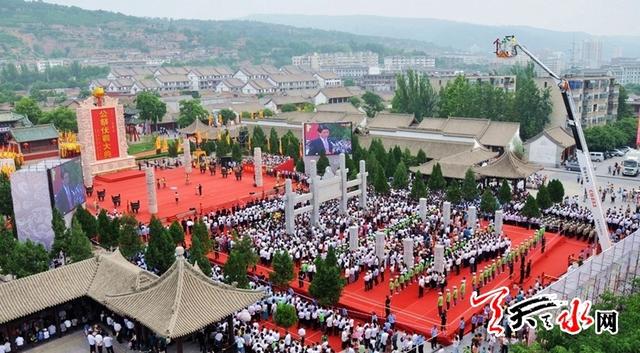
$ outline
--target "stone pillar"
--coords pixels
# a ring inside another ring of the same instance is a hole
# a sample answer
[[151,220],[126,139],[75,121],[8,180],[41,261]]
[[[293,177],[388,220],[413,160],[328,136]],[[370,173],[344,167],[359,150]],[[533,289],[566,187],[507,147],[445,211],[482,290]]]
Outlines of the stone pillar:
[[468,210],[467,221],[467,226],[472,228],[472,230],[475,230],[475,227],[477,219],[477,210],[475,206],[470,206]]
[[378,258],[381,264],[384,258],[385,238],[385,234],[382,232],[376,232],[375,237],[375,254]]
[[451,203],[448,201],[444,201],[443,204],[443,221],[445,225],[446,226],[448,226],[450,224],[451,220]]
[[156,188],[155,175],[154,168],[150,167],[145,169],[145,176],[148,195],[148,203],[149,211],[152,215],[157,214],[158,210]]
[[495,219],[494,223],[495,227],[495,234],[499,234],[498,235],[502,233],[503,225],[503,218],[504,214],[502,210],[497,210],[495,213]]
[[368,173],[366,171],[366,164],[364,160],[359,161],[359,169],[360,185],[359,187],[361,192],[360,195],[360,208],[364,210],[366,210],[367,206],[367,177]]
[[255,149],[254,147],[254,165],[255,179],[255,183],[257,187],[262,187],[263,185],[262,164],[262,156],[261,149],[260,147],[256,147]]
[[319,225],[319,210],[320,206],[319,197],[319,185],[320,179],[317,174],[317,166],[315,160],[311,160],[309,168],[310,174],[310,181],[309,179],[310,186],[310,190],[312,194],[311,203],[312,207],[311,216],[311,221],[313,225]]
[[413,267],[414,263],[413,247],[414,245],[413,239],[409,238],[405,238],[404,240],[403,238],[403,259],[406,266],[410,268]]
[[427,214],[427,204],[426,206],[427,201],[426,198],[420,198],[419,201],[419,213],[421,221],[424,223],[426,222]]
[[359,228],[358,226],[352,226],[348,228],[349,232],[349,249],[350,251],[354,251],[358,248],[359,244],[358,234]]
[[294,221],[295,221],[294,217],[295,199],[297,196],[293,191],[291,179],[286,179],[285,184],[285,227],[286,233],[290,235],[294,233]]
[[189,139],[185,137],[185,138],[183,142],[183,153],[184,153],[183,157],[185,173],[189,174],[192,173],[192,166],[191,164],[192,160],[191,156],[190,143]]
[[340,212],[342,214],[347,214],[347,204],[348,200],[347,191],[347,175],[348,171],[346,168],[346,163],[345,154],[341,153],[339,156],[339,175],[341,179],[341,189]]
[[434,269],[436,272],[443,273],[444,271],[444,245],[440,244],[436,244],[435,246],[434,257]]

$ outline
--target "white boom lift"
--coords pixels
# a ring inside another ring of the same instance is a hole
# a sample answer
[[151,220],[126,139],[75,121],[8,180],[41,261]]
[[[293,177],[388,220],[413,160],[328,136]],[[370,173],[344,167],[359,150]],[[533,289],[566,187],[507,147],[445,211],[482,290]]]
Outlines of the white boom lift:
[[605,220],[599,195],[597,191],[597,187],[595,174],[592,165],[589,152],[581,125],[580,118],[575,116],[575,109],[568,80],[562,78],[552,71],[525,47],[517,42],[515,36],[506,36],[503,40],[498,39],[494,42],[496,51],[495,54],[500,58],[510,58],[516,56],[519,50],[525,54],[551,76],[555,81],[562,95],[563,102],[567,111],[568,123],[574,137],[576,146],[576,153],[580,168],[581,175],[588,199],[587,204],[591,211],[598,236],[599,244],[602,250],[608,249],[612,244],[609,230]]

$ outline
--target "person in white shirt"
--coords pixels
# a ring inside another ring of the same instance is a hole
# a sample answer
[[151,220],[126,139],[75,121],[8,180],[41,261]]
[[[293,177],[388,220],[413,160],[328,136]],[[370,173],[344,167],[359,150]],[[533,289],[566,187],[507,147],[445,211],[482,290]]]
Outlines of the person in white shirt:
[[95,336],[92,332],[87,335],[87,339],[89,346],[90,353],[95,353],[96,351],[96,341]]
[[298,335],[300,336],[301,344],[303,346],[304,346],[305,340],[306,330],[302,327],[300,327],[298,331]]
[[99,333],[98,332],[95,336],[95,340],[96,344],[95,345],[97,349],[97,353],[102,353],[103,351],[103,336]]
[[23,337],[19,335],[15,340],[16,347],[19,349],[17,350],[21,349],[22,346],[24,346],[24,339]]
[[106,349],[106,353],[114,353],[113,346],[113,338],[107,333],[105,333],[105,335],[103,339],[103,344]]

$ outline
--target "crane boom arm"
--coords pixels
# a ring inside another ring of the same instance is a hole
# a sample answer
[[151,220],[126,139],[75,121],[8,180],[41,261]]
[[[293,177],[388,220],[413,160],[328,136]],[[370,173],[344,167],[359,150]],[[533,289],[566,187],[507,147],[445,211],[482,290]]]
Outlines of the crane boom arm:
[[568,124],[572,132],[576,146],[576,153],[584,186],[588,197],[588,206],[591,211],[601,249],[606,251],[612,244],[610,234],[605,218],[597,188],[596,178],[591,161],[589,152],[581,125],[580,117],[576,118],[574,104],[569,83],[552,71],[525,47],[515,42],[515,38],[508,39],[514,41],[513,48],[513,52],[517,54],[517,49],[524,53],[552,77],[556,83],[561,92],[563,101],[567,112]]

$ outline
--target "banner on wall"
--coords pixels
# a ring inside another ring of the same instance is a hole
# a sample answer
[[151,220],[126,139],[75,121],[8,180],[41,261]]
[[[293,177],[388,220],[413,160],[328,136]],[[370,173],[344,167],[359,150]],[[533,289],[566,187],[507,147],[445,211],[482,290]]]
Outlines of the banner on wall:
[[96,161],[119,157],[118,139],[116,119],[116,112],[114,107],[102,108],[92,109],[91,113],[95,147]]

